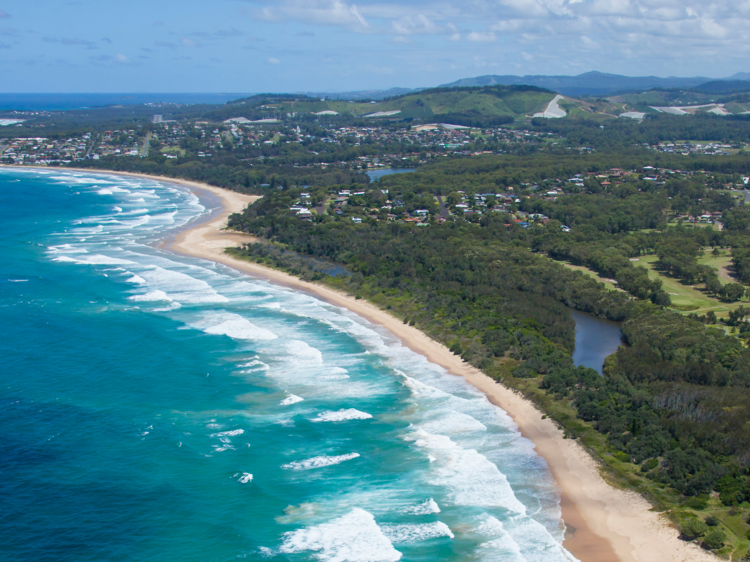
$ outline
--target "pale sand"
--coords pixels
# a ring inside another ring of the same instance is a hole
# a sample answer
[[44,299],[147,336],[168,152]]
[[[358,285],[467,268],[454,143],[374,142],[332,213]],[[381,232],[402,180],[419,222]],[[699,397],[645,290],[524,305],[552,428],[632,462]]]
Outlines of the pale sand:
[[[583,562],[703,562],[716,562],[718,558],[692,544],[679,540],[678,533],[665,518],[651,510],[651,505],[638,494],[612,487],[602,478],[599,466],[577,440],[563,439],[563,433],[550,419],[543,419],[540,411],[527,399],[491,379],[421,332],[373,305],[317,284],[305,282],[282,272],[231,257],[223,250],[253,240],[250,236],[224,231],[229,214],[242,211],[245,206],[258,198],[194,182],[181,181],[163,177],[139,175],[209,192],[219,197],[224,205],[223,211],[202,224],[178,234],[167,246],[177,252],[218,262],[250,275],[310,293],[332,304],[346,308],[383,327],[401,339],[403,344],[454,374],[463,377],[513,418],[523,436],[532,441],[539,455],[544,458],[561,489],[561,504],[563,520],[568,528],[564,545],[571,553]],[[81,170],[92,174],[97,170]]]

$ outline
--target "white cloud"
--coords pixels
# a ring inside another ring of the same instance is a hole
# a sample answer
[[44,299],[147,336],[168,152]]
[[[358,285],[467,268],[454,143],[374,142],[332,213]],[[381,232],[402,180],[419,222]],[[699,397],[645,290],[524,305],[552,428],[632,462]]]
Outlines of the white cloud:
[[599,48],[600,46],[598,43],[589,37],[584,35],[581,35],[581,40],[585,46],[586,47],[592,49]]
[[269,57],[268,59],[268,63],[273,64],[280,64],[281,61],[278,59],[273,57]]
[[422,13],[415,16],[406,16],[392,22],[392,27],[395,32],[402,35],[417,34],[435,34],[441,32],[442,28],[438,26]]
[[117,54],[114,59],[118,62],[126,64],[130,62],[130,59],[126,56],[122,54]]
[[494,32],[490,31],[484,32],[470,32],[467,36],[467,40],[470,42],[494,42],[497,38]]
[[[258,7],[254,14],[267,21],[282,22],[295,21],[314,26],[336,26],[360,33],[389,35],[391,42],[403,43],[405,37],[420,35],[441,37],[443,41],[454,42],[467,58],[487,47],[475,45],[497,42],[520,44],[541,70],[550,65],[572,71],[578,67],[614,70],[624,61],[659,59],[659,68],[652,62],[651,69],[667,68],[671,74],[694,74],[698,68],[715,69],[710,57],[721,57],[721,66],[738,65],[737,70],[750,70],[750,64],[741,63],[742,57],[750,55],[750,0],[577,0],[410,0],[404,3],[393,0],[246,0]],[[403,53],[424,53],[429,39],[404,49]],[[500,64],[513,62],[497,50],[493,55]],[[632,73],[643,71],[628,62]],[[569,52],[567,58],[558,54]],[[423,62],[416,63],[423,69]]]
[[367,29],[370,25],[361,14],[355,4],[348,4],[342,0],[288,0],[273,6],[267,6],[261,10],[260,17],[269,21],[283,21],[294,20],[312,24],[344,26],[354,29]]

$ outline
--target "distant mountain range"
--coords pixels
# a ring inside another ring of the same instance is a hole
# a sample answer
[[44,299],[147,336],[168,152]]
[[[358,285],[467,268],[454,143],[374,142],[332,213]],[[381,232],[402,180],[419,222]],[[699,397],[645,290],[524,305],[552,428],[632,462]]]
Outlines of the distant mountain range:
[[[574,76],[514,75],[488,75],[463,79],[439,87],[476,87],[496,85],[530,85],[545,88],[571,97],[586,96],[605,96],[622,93],[643,92],[654,88],[675,89],[693,89],[716,92],[735,91],[739,89],[750,89],[750,82],[743,88],[742,81],[750,81],[750,72],[739,72],[732,76],[719,80],[706,77],[658,77],[654,76],[632,77],[593,71]],[[371,90],[335,93],[306,93],[312,96],[333,99],[346,99],[357,100],[368,99],[377,100],[406,94],[424,89],[393,88],[388,90]],[[731,87],[723,82],[732,82]]]
[[656,88],[692,88],[713,80],[705,77],[694,77],[686,78],[670,77],[664,78],[652,76],[640,77],[630,77],[593,71],[576,76],[553,76],[533,75],[521,76],[507,75],[503,76],[491,75],[459,80],[445,85],[445,87],[480,86],[495,85],[532,85],[546,88],[568,96],[600,96],[628,92],[638,92]]
[[403,88],[392,88],[387,90],[369,90],[333,93],[321,92],[300,92],[303,94],[311,97],[332,99],[355,100],[380,100],[386,98],[399,96],[423,89],[421,88],[415,89]]

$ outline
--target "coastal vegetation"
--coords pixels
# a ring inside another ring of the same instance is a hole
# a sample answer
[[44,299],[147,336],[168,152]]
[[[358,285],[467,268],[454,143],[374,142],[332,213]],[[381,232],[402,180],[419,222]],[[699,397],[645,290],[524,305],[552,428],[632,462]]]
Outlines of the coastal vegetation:
[[[604,166],[605,157],[592,156],[555,160],[542,157],[531,160],[513,157],[453,160],[425,168],[418,173],[387,176],[336,214],[329,205],[343,186],[306,188],[305,192],[321,212],[304,221],[288,211],[302,197],[303,189],[277,189],[230,220],[230,226],[265,240],[233,251],[239,256],[324,283],[370,301],[420,329],[493,378],[526,394],[564,428],[567,436],[580,439],[609,468],[612,479],[642,492],[683,527],[708,515],[718,518],[724,537],[703,535],[702,542],[724,554],[746,552],[748,527],[734,520],[747,511],[750,491],[748,447],[750,443],[750,354],[745,343],[750,315],[741,278],[723,278],[709,260],[742,264],[750,234],[743,226],[744,211],[723,183],[747,164],[739,160],[722,161],[723,172],[704,170],[659,183],[632,174],[608,189],[595,176],[559,190],[567,196],[552,198],[535,196],[547,180]],[[604,375],[573,364],[574,327],[570,308],[622,322],[623,345],[605,364]],[[513,205],[519,212],[548,218],[521,226],[502,212],[462,213],[456,204],[514,188]],[[664,281],[686,284],[716,305],[711,311],[673,303]],[[728,226],[723,230],[689,227],[676,222],[681,215],[715,213]],[[423,209],[434,219],[426,223],[388,221],[377,208],[390,200],[396,215]],[[310,265],[309,256],[339,264],[348,273],[333,277]],[[618,291],[608,290],[591,276],[561,265],[556,260],[583,267],[617,283]],[[643,169],[635,156],[607,159]]]

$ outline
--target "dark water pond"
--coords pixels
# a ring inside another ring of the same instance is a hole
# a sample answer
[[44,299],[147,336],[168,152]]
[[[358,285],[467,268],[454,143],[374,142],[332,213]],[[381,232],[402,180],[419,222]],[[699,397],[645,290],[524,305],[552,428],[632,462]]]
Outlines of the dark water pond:
[[596,370],[601,374],[605,358],[616,351],[621,342],[620,324],[577,311],[572,311],[573,317],[576,323],[575,349],[573,355],[575,365],[589,367]]
[[398,168],[396,169],[387,169],[367,171],[366,173],[370,178],[371,181],[376,181],[381,177],[393,174],[412,172],[416,172],[416,169],[408,168]]

